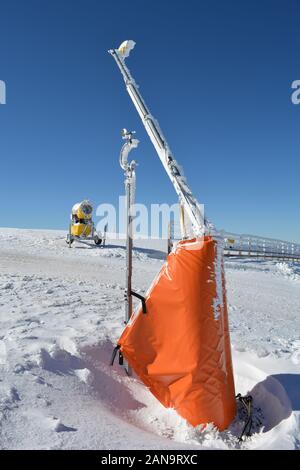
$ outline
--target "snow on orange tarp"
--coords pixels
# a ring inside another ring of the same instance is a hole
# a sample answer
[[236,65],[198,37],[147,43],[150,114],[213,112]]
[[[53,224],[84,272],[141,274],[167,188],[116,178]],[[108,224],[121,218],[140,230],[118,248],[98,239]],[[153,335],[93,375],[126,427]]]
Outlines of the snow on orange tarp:
[[236,409],[226,302],[222,246],[210,236],[202,239],[187,240],[179,242],[174,252],[169,255],[166,262],[151,287],[146,299],[147,313],[143,314],[142,309],[133,315],[118,342],[122,353],[136,373],[161,403],[166,407],[172,407],[193,426],[212,422],[221,430],[225,429],[233,419]]

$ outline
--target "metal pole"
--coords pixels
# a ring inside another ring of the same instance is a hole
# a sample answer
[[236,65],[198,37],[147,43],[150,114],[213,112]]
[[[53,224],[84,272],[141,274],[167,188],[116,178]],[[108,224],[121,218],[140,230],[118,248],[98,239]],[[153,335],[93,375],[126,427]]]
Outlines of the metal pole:
[[[126,229],[126,261],[125,298],[125,324],[127,324],[132,314],[132,254],[133,243],[132,238],[132,222],[131,189],[131,178],[127,170],[127,175],[125,179],[126,199],[127,220]],[[126,370],[128,376],[132,376],[132,371],[127,361],[124,360],[124,366]]]
[[[133,138],[133,132],[128,132],[124,128],[122,132],[122,137],[125,141],[120,154],[120,167],[124,170],[125,178],[126,206],[127,217],[126,218],[126,263],[125,296],[125,324],[127,324],[131,317],[133,304],[132,299],[132,260],[133,238],[133,229],[132,225],[133,219],[134,192],[135,176],[135,169],[136,163],[133,159],[129,165],[128,160],[128,156],[131,150],[137,147],[139,142],[138,140]],[[133,374],[129,365],[124,359],[124,366],[128,375]]]
[[167,254],[170,254],[172,250],[174,237],[174,225],[173,221],[170,220],[169,222],[168,229],[168,233],[167,250]]
[[130,176],[128,175],[125,180],[126,192],[127,217],[126,240],[126,296],[125,319],[125,323],[129,322],[132,312],[132,297],[131,293],[132,289],[132,255],[133,241],[132,239],[133,235],[132,230],[132,216],[131,193],[131,187]]

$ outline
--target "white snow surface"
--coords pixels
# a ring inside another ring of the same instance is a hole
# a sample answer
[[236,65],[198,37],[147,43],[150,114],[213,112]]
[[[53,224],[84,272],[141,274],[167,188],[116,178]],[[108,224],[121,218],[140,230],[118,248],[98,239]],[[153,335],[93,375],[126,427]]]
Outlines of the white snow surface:
[[[238,416],[227,431],[219,432],[211,425],[198,429],[191,427],[171,409],[165,409],[136,377],[127,377],[120,365],[109,366],[112,350],[123,328],[124,306],[125,251],[123,242],[108,240],[105,249],[91,244],[74,243],[71,249],[66,245],[64,231],[29,230],[0,228],[0,448],[7,449],[300,449],[300,265],[296,264],[238,259],[225,261],[227,292],[236,392],[253,395],[255,411],[254,434],[241,443],[237,439],[244,423]],[[136,241],[134,255],[134,290],[144,294],[165,260],[166,241],[152,240]]]

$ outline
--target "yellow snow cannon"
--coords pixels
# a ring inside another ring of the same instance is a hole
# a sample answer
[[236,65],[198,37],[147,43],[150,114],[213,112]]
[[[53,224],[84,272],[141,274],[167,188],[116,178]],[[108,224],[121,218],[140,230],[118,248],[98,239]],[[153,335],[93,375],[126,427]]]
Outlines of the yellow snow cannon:
[[84,201],[77,203],[72,207],[71,216],[71,222],[69,226],[69,232],[66,241],[70,248],[74,240],[82,241],[92,240],[97,245],[105,245],[107,225],[105,226],[104,233],[97,232],[95,228],[94,223],[92,219],[93,211],[93,207],[89,200],[84,200]]

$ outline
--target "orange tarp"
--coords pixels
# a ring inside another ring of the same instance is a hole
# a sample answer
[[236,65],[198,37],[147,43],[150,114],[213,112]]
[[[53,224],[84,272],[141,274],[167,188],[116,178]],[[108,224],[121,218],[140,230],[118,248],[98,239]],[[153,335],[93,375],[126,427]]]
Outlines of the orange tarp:
[[236,409],[225,291],[222,248],[216,240],[208,236],[201,239],[186,240],[179,242],[174,252],[170,253],[166,262],[150,288],[146,298],[147,313],[143,314],[142,309],[132,316],[118,342],[121,352],[133,369],[160,402],[166,407],[172,407],[193,426],[212,422],[221,430],[225,429],[233,419]]

